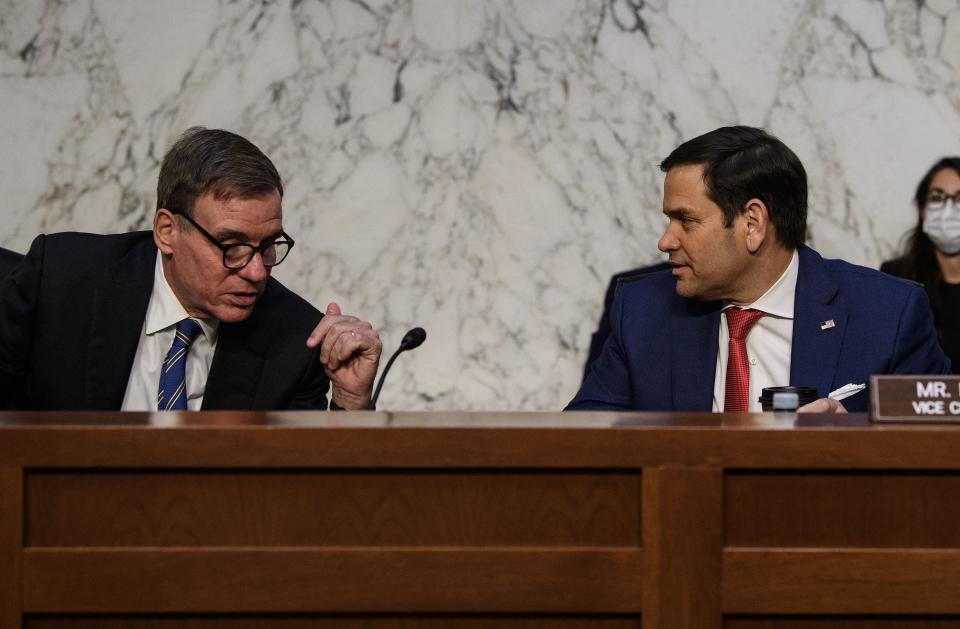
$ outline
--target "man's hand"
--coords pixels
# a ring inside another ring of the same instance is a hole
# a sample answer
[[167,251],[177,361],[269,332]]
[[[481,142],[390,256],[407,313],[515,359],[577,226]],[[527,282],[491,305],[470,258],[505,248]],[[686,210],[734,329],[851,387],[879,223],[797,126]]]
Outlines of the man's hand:
[[797,411],[799,413],[847,413],[845,407],[838,401],[831,398],[821,398],[800,407]]
[[347,410],[363,410],[369,407],[382,348],[379,336],[369,323],[348,315],[342,315],[337,303],[329,303],[324,316],[305,342],[310,349],[320,346],[319,359],[331,381],[331,399],[338,405]]

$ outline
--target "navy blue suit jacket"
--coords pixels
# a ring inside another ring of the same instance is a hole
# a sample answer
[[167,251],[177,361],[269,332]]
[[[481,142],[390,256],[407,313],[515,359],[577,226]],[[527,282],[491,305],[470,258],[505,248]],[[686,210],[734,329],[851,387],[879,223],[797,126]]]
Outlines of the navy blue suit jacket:
[[[927,297],[919,285],[839,260],[826,260],[805,245],[799,249],[799,272],[796,286],[790,381],[777,384],[815,387],[821,397],[848,383],[868,384],[870,374],[950,374],[950,363],[939,346]],[[674,277],[668,272],[659,272],[622,286],[611,310],[611,337],[567,410],[711,411],[722,302],[703,302],[677,296]],[[867,390],[842,401],[849,411],[866,411],[868,403]],[[822,329],[822,323],[832,320],[835,325]]]

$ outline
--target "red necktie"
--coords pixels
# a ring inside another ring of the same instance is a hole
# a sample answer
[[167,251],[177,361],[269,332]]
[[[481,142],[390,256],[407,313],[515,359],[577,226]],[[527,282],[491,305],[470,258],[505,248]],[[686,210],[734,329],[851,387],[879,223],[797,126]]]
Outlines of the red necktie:
[[729,333],[728,356],[725,385],[724,412],[747,411],[749,406],[749,367],[745,339],[753,325],[763,316],[763,312],[755,310],[746,310],[738,308],[729,308],[724,311],[727,319]]

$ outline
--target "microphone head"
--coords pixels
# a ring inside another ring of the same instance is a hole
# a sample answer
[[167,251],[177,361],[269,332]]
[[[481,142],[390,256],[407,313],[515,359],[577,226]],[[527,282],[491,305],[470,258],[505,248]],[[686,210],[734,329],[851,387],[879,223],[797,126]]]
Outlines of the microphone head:
[[400,343],[400,348],[403,350],[408,350],[413,349],[421,345],[426,340],[426,333],[424,329],[420,327],[415,327],[407,332]]

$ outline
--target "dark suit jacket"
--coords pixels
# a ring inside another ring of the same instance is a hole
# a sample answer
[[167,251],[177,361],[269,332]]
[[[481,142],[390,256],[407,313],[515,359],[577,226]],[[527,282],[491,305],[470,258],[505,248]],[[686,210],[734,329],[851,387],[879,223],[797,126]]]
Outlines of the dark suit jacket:
[[[0,286],[0,399],[8,408],[117,410],[121,406],[152,289],[157,251],[150,231],[118,235],[66,233],[37,237],[20,267]],[[203,399],[203,409],[251,409],[326,408],[327,381],[315,351],[304,347],[308,334],[322,317],[321,313],[272,278],[250,317],[241,323],[221,323],[216,348]]]
[[605,294],[603,310],[596,331],[592,334],[587,358],[584,365],[584,381],[589,374],[592,363],[599,357],[610,333],[610,312],[616,294],[623,285],[634,281],[650,274],[671,268],[668,262],[664,262],[649,266],[637,268],[615,274],[610,280]]
[[[825,260],[810,248],[800,247],[795,306],[790,377],[789,385],[815,387],[821,397],[848,383],[868,383],[870,374],[907,373],[950,374],[950,363],[939,347],[926,294],[915,284],[838,260]],[[675,279],[667,272],[660,272],[623,286],[615,300],[611,315],[611,337],[568,409],[711,411],[718,344],[721,303],[696,301],[675,295]],[[849,411],[866,411],[869,399],[866,390],[842,401]],[[834,325],[823,330],[821,324],[832,320]]]
[[10,272],[17,268],[23,258],[23,255],[0,247],[0,281],[6,277]]
[[[960,319],[957,315],[960,310],[960,303],[958,299],[958,287],[945,283],[941,278],[935,286],[923,287],[930,300],[941,346],[950,359],[955,374],[960,374]],[[880,267],[880,271],[902,278],[913,281],[918,279],[915,273],[911,272],[906,256],[883,262]],[[936,265],[936,260],[930,262]]]

